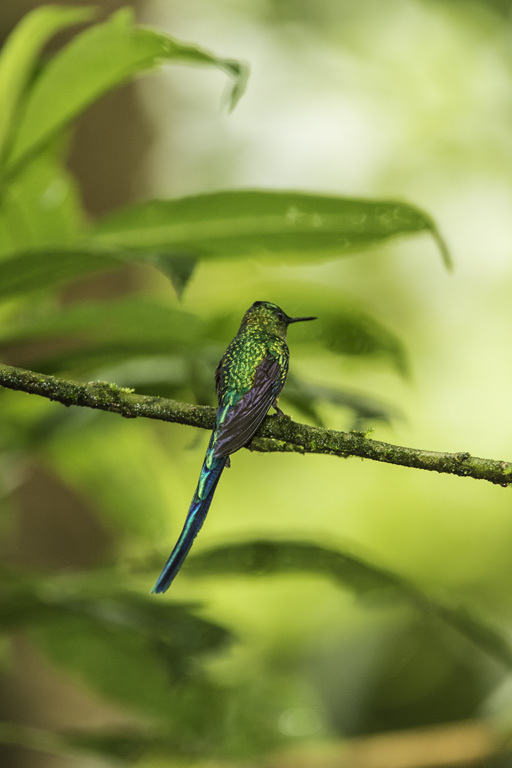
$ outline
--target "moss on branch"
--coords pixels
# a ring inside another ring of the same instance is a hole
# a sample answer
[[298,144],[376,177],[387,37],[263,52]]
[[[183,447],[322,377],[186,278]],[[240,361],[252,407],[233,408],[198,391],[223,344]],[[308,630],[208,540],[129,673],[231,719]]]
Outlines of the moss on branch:
[[[474,457],[465,452],[443,453],[394,445],[370,439],[358,432],[341,432],[310,426],[292,421],[289,417],[268,416],[256,436],[247,447],[251,450],[266,452],[282,452],[313,453],[345,457],[354,456],[402,466],[479,479],[504,486],[512,484],[512,462]],[[6,365],[0,363],[0,386],[25,393],[39,395],[67,406],[82,406],[117,413],[126,418],[142,417],[172,422],[211,430],[215,419],[215,409],[211,407],[182,403],[170,399],[140,395],[111,383],[98,381],[84,383],[66,380]]]

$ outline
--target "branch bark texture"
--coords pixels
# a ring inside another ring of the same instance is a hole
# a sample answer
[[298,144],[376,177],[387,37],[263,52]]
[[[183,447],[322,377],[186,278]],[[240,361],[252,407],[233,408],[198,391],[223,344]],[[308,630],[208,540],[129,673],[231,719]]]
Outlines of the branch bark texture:
[[[397,465],[480,479],[506,487],[512,483],[512,462],[474,457],[466,452],[444,453],[399,446],[371,439],[359,432],[341,432],[310,426],[292,421],[289,417],[268,416],[255,437],[247,447],[251,450],[265,452],[288,452],[325,454],[341,457],[355,456]],[[126,418],[142,417],[172,422],[211,430],[215,420],[215,409],[211,407],[182,403],[170,399],[140,395],[111,383],[98,381],[84,383],[67,380],[6,365],[0,363],[0,386],[30,394],[39,395],[67,406],[82,406],[117,413]]]

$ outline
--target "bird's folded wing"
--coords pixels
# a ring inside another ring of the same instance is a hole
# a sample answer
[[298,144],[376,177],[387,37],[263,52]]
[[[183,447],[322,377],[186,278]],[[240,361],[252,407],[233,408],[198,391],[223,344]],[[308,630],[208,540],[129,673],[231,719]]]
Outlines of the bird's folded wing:
[[227,409],[221,423],[215,428],[214,457],[226,456],[236,451],[248,443],[256,432],[279,393],[282,387],[282,370],[278,361],[269,354],[257,367],[252,387],[233,405]]

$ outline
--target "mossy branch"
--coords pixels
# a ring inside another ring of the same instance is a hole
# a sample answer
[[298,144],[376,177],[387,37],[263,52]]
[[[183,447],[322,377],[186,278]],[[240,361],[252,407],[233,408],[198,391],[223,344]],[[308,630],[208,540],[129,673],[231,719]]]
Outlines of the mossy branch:
[[[360,432],[338,432],[294,422],[288,417],[268,416],[256,436],[247,447],[251,450],[266,452],[281,452],[314,453],[344,457],[355,456],[397,465],[486,480],[491,483],[506,486],[512,483],[512,462],[474,457],[467,452],[445,453],[398,446],[370,439]],[[82,406],[117,413],[127,418],[141,417],[173,422],[211,430],[215,419],[215,409],[211,407],[182,403],[170,399],[140,395],[111,383],[98,381],[80,383],[0,364],[0,386],[14,390],[42,396],[67,406]]]

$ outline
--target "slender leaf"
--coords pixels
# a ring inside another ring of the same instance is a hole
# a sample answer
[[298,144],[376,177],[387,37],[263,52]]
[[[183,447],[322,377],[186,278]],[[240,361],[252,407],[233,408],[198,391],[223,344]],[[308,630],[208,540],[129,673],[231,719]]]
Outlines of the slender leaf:
[[500,632],[464,608],[448,606],[434,599],[403,577],[354,555],[307,542],[258,540],[250,542],[223,546],[190,557],[185,567],[188,574],[197,577],[221,574],[267,575],[293,572],[318,574],[330,578],[343,587],[351,590],[358,595],[384,596],[387,600],[390,595],[407,602],[420,611],[434,616],[455,629],[487,654],[508,668],[512,668],[512,649],[507,640]]
[[339,256],[377,244],[395,236],[425,233],[430,234],[439,246],[446,264],[450,262],[446,249],[430,217],[418,209],[403,203],[365,200],[285,191],[238,190],[220,192],[172,200],[153,201],[130,207],[113,214],[100,222],[93,235],[93,242],[106,246],[139,251],[154,251],[198,258],[233,258],[265,256],[273,258],[296,256],[308,261]]
[[0,165],[5,153],[7,143],[13,131],[18,110],[28,84],[33,74],[40,51],[48,40],[61,29],[89,20],[95,12],[93,8],[82,6],[76,8],[54,5],[47,5],[35,9],[24,17],[7,40],[0,54],[0,148]]
[[164,61],[178,61],[187,63],[212,65],[221,68],[236,79],[232,100],[239,98],[242,78],[246,70],[237,62],[219,58],[191,45],[183,44],[171,37],[134,25],[132,10],[122,9],[105,22],[91,27],[79,35],[51,59],[35,82],[25,105],[16,137],[7,160],[7,170],[14,173],[22,163],[93,102],[109,90],[127,81],[139,72],[153,68]]

